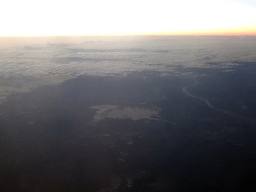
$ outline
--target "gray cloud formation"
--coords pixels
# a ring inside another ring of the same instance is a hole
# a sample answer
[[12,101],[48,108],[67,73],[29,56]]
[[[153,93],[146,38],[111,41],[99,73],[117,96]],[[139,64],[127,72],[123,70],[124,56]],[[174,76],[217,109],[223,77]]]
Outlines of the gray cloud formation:
[[[38,45],[34,44],[24,46],[24,47],[4,49],[0,50],[0,76],[4,82],[9,81],[8,85],[1,85],[0,90],[0,97],[3,98],[14,92],[23,92],[39,86],[58,83],[77,76],[85,74],[96,75],[122,75],[134,71],[153,70],[163,72],[166,74],[171,73],[178,73],[176,69],[181,66],[185,67],[222,68],[227,71],[234,66],[239,65],[236,61],[238,60],[250,62],[256,62],[256,55],[255,57],[256,48],[255,37],[233,38],[232,40],[218,37],[208,37],[208,39],[203,40],[198,37],[174,38],[165,37],[157,39],[137,40],[127,42],[119,41],[103,41],[96,43],[88,42],[84,42],[80,44],[66,43]],[[24,79],[17,83],[19,78]],[[30,77],[34,81],[28,81]]]

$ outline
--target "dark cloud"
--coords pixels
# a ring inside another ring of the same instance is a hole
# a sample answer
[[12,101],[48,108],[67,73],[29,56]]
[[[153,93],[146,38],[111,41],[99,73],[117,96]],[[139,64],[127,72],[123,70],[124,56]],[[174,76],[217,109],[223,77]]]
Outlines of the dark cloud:
[[155,50],[155,53],[168,53],[170,51],[168,50]]
[[93,52],[93,53],[97,52],[101,53],[110,52],[148,52],[148,50],[144,49],[132,49],[134,48],[128,49],[81,49],[73,48],[69,48],[65,50],[76,53],[79,52]]
[[54,61],[56,63],[63,63],[78,62],[92,61],[96,62],[105,61],[115,61],[120,59],[110,59],[104,58],[106,59],[91,58],[75,57],[55,57],[57,58],[53,58],[52,61]]
[[223,63],[215,62],[208,62],[205,64],[210,65],[212,65],[217,66],[222,64]]

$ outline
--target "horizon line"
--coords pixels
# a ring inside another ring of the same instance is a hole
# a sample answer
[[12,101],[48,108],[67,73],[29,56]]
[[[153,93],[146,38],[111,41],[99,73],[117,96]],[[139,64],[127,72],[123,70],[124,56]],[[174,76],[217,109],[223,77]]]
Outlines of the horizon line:
[[152,34],[149,33],[149,34],[132,33],[128,34],[93,34],[62,34],[40,35],[0,35],[0,38],[10,38],[29,37],[109,37],[114,36],[118,37],[127,36],[149,36],[147,37],[154,36],[160,36],[179,37],[212,37],[217,36],[219,37],[224,36],[222,37],[231,36],[256,36],[256,32],[254,33],[248,33],[244,34],[238,33],[239,34],[234,33],[226,34],[228,33],[218,34],[177,34],[165,34],[159,33],[161,34],[156,33]]

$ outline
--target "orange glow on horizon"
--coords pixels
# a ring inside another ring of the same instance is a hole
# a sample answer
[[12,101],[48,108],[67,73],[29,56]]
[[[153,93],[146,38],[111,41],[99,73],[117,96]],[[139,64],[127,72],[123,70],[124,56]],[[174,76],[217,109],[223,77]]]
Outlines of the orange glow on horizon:
[[129,33],[125,32],[121,33],[99,33],[101,32],[95,33],[88,33],[84,34],[80,33],[74,34],[67,33],[59,34],[42,34],[20,35],[0,35],[0,38],[7,37],[72,37],[89,36],[87,37],[94,36],[94,37],[101,36],[153,36],[157,36],[161,35],[168,36],[256,36],[256,22],[255,24],[247,25],[236,27],[231,27],[215,29],[201,29],[195,30],[197,29],[185,30],[177,30],[146,32],[135,32]]
[[65,2],[58,0],[55,1],[47,0],[40,2],[29,0],[20,1],[15,0],[5,1],[1,5],[2,9],[0,13],[1,23],[0,37],[5,37],[54,36],[93,36],[156,35],[197,35],[256,35],[256,6],[246,4],[241,0],[180,0],[157,0],[148,1],[144,0],[138,1],[134,0],[126,1],[110,0],[106,1],[102,0],[86,1],[75,0]]
[[0,38],[17,37],[50,37],[48,38],[55,37],[102,37],[107,36],[105,37],[112,36],[256,36],[256,26],[255,28],[241,29],[234,29],[204,30],[195,30],[187,31],[167,32],[157,32],[127,33],[100,33],[94,34],[96,33],[86,34],[66,34],[46,35],[4,35],[0,36]]

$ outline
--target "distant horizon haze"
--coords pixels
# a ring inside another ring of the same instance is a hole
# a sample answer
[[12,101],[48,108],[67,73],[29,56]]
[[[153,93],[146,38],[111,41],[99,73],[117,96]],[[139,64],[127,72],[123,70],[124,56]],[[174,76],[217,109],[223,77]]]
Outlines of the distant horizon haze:
[[97,43],[111,43],[107,46],[109,50],[110,49],[117,48],[115,45],[115,41],[117,43],[123,42],[122,47],[126,47],[129,44],[136,44],[142,42],[154,40],[158,40],[171,39],[175,41],[182,42],[186,39],[190,42],[195,40],[199,43],[205,40],[209,40],[211,39],[215,41],[215,42],[220,41],[226,41],[229,39],[233,39],[233,42],[241,41],[241,39],[253,38],[253,42],[256,35],[251,34],[245,35],[239,35],[233,34],[229,35],[225,34],[213,35],[171,35],[163,35],[165,34],[159,35],[149,34],[147,35],[65,35],[37,36],[10,36],[0,37],[0,49],[11,48],[11,49],[26,46],[32,46],[35,48],[38,46],[42,46],[54,44],[76,44],[93,43],[92,49]]

